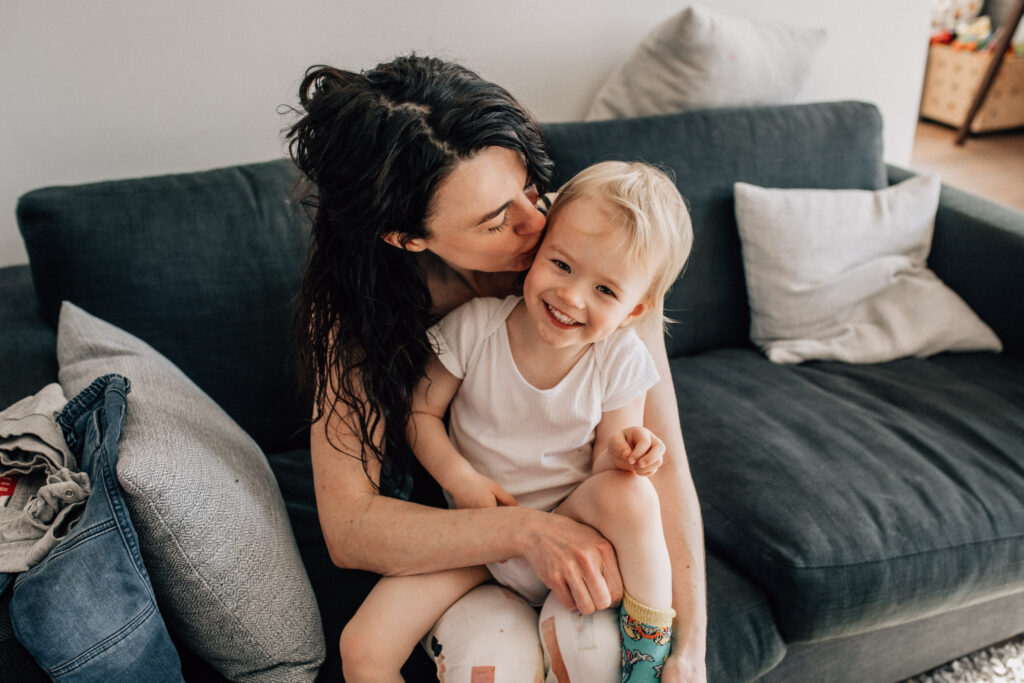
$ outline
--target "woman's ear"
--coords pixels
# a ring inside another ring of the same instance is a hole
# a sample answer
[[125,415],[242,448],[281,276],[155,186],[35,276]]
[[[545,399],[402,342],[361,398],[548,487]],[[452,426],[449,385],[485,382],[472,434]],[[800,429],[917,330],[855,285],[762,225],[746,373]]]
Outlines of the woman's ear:
[[418,238],[409,239],[403,242],[401,233],[395,232],[389,232],[382,236],[382,239],[389,244],[397,248],[412,252],[420,252],[426,249],[426,244],[422,239]]

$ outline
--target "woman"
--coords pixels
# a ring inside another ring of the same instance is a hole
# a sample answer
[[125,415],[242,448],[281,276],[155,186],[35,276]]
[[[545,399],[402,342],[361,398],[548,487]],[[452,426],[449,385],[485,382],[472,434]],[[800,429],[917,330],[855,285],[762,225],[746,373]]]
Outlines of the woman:
[[[289,131],[291,157],[310,182],[315,210],[310,256],[298,304],[296,327],[302,365],[315,394],[311,446],[319,516],[330,555],[335,565],[391,575],[413,575],[524,557],[553,592],[539,617],[525,602],[491,584],[469,592],[436,623],[428,640],[445,681],[532,680],[544,666],[559,680],[618,680],[618,641],[610,607],[622,597],[621,579],[610,544],[592,529],[560,516],[515,506],[451,511],[409,503],[413,457],[404,438],[411,393],[431,351],[425,331],[439,316],[474,296],[505,296],[516,291],[520,273],[529,267],[545,221],[535,204],[552,174],[538,126],[506,91],[462,67],[436,59],[413,56],[399,58],[360,75],[325,67],[310,68],[300,88],[301,118]],[[702,544],[699,511],[686,463],[662,334],[657,323],[643,333],[663,379],[648,395],[645,424],[667,443],[666,463],[655,479],[672,554],[676,644],[662,681],[704,680],[705,624]]]

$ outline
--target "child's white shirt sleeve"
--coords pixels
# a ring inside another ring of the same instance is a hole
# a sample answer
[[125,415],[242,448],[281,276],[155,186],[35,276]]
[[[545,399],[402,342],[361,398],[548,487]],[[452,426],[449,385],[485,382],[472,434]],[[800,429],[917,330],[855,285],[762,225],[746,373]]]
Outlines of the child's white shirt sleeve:
[[618,330],[604,340],[595,344],[595,350],[598,354],[598,364],[602,386],[602,412],[609,412],[623,407],[645,393],[661,380],[652,358],[646,347],[632,328]]
[[490,297],[477,297],[459,306],[446,315],[436,324],[428,330],[428,335],[434,346],[436,354],[446,369],[459,379],[463,379],[474,356],[480,347],[480,341],[490,334],[496,324],[503,324],[508,313],[516,303],[509,300],[519,297],[510,297],[504,300]]

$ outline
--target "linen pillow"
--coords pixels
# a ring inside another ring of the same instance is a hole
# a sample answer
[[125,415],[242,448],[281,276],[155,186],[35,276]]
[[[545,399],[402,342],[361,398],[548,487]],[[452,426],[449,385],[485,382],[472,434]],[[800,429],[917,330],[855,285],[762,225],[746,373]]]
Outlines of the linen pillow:
[[590,120],[663,114],[700,108],[762,104],[780,104],[793,102],[804,83],[814,62],[814,56],[826,37],[825,29],[809,29],[747,20],[693,5],[654,27],[624,63],[614,70],[599,90],[586,116]]
[[117,471],[140,542],[140,549],[170,632],[225,676],[234,680],[313,680],[326,653],[318,606],[299,555],[278,485],[260,448],[237,424],[173,364],[141,340],[65,301],[60,310],[57,340],[59,381],[66,395],[76,395],[97,376],[113,372],[126,376],[132,384]]
[[906,356],[924,357],[944,351],[1002,350],[1000,341],[959,296],[950,289],[925,265],[931,246],[940,188],[938,175],[918,176],[880,190],[767,189],[741,182],[735,183],[735,206],[751,313],[751,338],[774,363],[796,363],[813,359],[876,364]]

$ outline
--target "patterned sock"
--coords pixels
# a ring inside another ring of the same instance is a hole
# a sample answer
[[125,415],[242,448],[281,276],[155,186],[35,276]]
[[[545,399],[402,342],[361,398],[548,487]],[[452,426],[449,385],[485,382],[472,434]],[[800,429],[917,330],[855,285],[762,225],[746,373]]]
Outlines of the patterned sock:
[[674,609],[658,610],[639,603],[627,592],[624,596],[620,612],[620,636],[622,652],[622,682],[639,683],[648,683],[660,679],[662,669],[671,649],[671,624],[675,614]]

